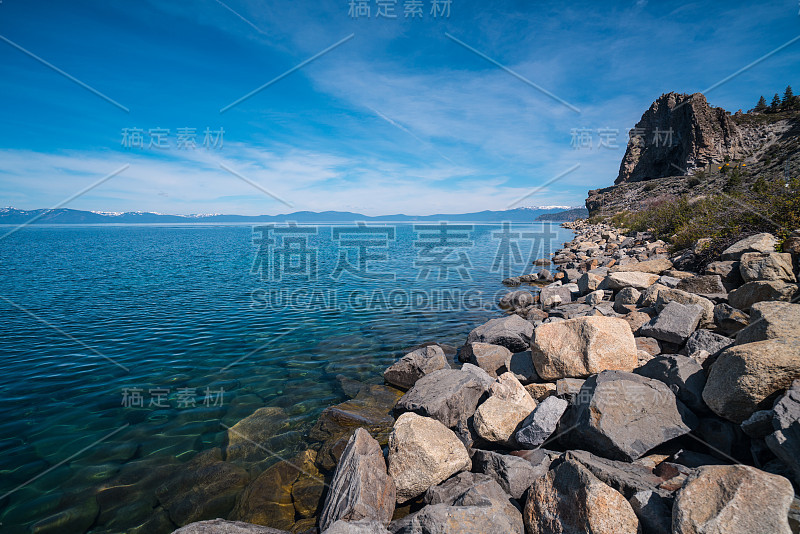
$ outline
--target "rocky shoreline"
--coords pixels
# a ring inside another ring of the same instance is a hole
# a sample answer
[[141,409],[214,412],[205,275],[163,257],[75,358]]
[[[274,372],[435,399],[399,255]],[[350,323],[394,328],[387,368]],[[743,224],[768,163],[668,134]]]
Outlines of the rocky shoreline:
[[[385,385],[368,385],[340,379],[351,400],[326,409],[308,436],[319,444],[292,460],[267,468],[237,501],[230,520],[199,521],[176,530],[176,534],[321,532],[326,533],[640,533],[800,533],[800,404],[800,309],[798,287],[800,236],[789,238],[777,253],[775,236],[758,233],[733,244],[699,273],[687,270],[705,243],[676,256],[646,233],[627,234],[620,229],[578,221],[564,224],[577,236],[540,265],[557,267],[503,282],[508,286],[539,285],[510,291],[498,304],[505,313],[473,329],[460,349],[431,342],[414,348],[384,372]],[[228,455],[252,453],[250,444],[268,441],[258,412],[231,428]]]

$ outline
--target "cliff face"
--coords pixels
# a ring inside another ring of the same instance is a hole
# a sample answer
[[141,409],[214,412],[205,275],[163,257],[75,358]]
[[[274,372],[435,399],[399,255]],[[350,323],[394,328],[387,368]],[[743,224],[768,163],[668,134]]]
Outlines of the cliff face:
[[727,155],[732,159],[743,157],[747,151],[746,142],[734,121],[722,108],[711,107],[700,92],[692,95],[673,93],[663,95],[653,103],[633,129],[615,184],[644,181],[663,177],[690,174],[693,170],[721,163]]

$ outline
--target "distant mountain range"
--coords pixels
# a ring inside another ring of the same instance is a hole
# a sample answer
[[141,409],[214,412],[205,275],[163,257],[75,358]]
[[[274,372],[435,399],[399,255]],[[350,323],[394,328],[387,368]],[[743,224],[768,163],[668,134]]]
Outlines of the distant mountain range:
[[459,214],[441,214],[418,216],[400,214],[379,216],[367,216],[360,213],[332,211],[319,212],[301,211],[287,214],[250,216],[217,214],[173,215],[148,212],[126,212],[122,213],[86,211],[62,208],[56,209],[21,210],[10,207],[0,209],[0,224],[22,224],[35,219],[33,224],[117,224],[200,223],[204,224],[227,223],[258,223],[281,222],[316,223],[349,223],[358,221],[373,222],[414,222],[437,221],[482,223],[493,222],[533,222],[542,216],[558,214],[564,210],[575,209],[568,206],[543,206],[539,207],[527,207],[498,211],[487,210],[478,212]]

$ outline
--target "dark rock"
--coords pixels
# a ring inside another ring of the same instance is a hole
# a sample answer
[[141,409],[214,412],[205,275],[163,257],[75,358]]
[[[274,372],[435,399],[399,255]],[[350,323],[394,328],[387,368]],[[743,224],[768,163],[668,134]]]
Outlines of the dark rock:
[[745,313],[725,303],[721,303],[714,306],[714,321],[721,331],[727,334],[734,334],[747,326],[750,317]]
[[725,336],[713,332],[709,330],[701,329],[692,333],[686,341],[684,348],[679,352],[683,355],[689,355],[701,350],[705,350],[712,356],[716,355],[726,348],[734,344],[734,340]]
[[723,284],[727,288],[737,287],[743,283],[739,270],[739,261],[718,261],[710,263],[706,266],[705,273],[707,275],[718,275],[721,277]]
[[781,281],[756,281],[746,283],[738,288],[729,293],[729,304],[735,308],[742,310],[747,311],[756,303],[764,301],[791,301],[798,290],[797,284],[786,283]]
[[649,378],[661,381],[669,387],[677,397],[681,401],[691,410],[696,413],[709,411],[702,399],[702,392],[705,386],[706,378],[702,366],[694,360],[686,356],[676,355],[664,355],[654,357],[643,366],[636,369],[633,373]]
[[530,353],[527,351],[513,354],[510,357],[508,368],[508,372],[511,372],[523,386],[541,380],[534,366]]
[[771,410],[762,410],[754,412],[750,417],[741,423],[741,428],[744,433],[750,437],[756,439],[763,438],[774,431],[772,422],[775,411]]
[[386,382],[403,389],[407,389],[413,386],[418,379],[432,372],[449,367],[443,350],[437,345],[431,345],[415,350],[405,355],[398,361],[384,371],[383,375]]
[[728,460],[723,460],[710,455],[690,450],[680,449],[670,457],[670,461],[675,464],[683,465],[689,468],[698,468],[707,465],[723,465],[731,462]]
[[800,380],[795,380],[793,384],[774,406],[773,426],[776,431],[766,437],[766,444],[773,453],[790,468],[796,485],[800,487]]
[[486,390],[486,386],[475,374],[461,370],[443,369],[427,375],[419,380],[397,403],[395,409],[396,413],[411,412],[436,419],[451,428],[456,427],[460,421],[465,421],[473,415],[480,399]]
[[727,292],[722,283],[722,278],[718,275],[699,275],[693,277],[680,280],[676,287],[676,289],[696,294],[706,295],[723,294]]
[[490,377],[495,378],[499,375],[507,371],[512,354],[507,348],[502,346],[479,342],[468,343],[462,347],[461,352],[464,361],[472,364],[486,371]]
[[471,331],[468,337],[468,343],[477,342],[481,342],[504,346],[512,352],[522,352],[529,348],[531,338],[533,334],[533,325],[529,322],[516,315],[509,316],[490,320]]
[[334,523],[326,530],[321,534],[390,534],[389,532],[381,522],[365,520],[351,522],[340,520]]
[[576,450],[566,452],[564,457],[578,462],[590,471],[596,477],[629,499],[639,491],[651,491],[659,495],[667,497],[672,493],[658,488],[663,481],[661,478],[653,474],[650,470],[643,466],[626,462],[611,460],[594,455],[586,451]]
[[608,458],[633,461],[660,444],[689,432],[697,425],[696,417],[681,403],[664,383],[631,373],[616,371],[605,371],[587,379],[578,395],[577,403],[566,415],[562,423],[563,428],[575,427],[564,437],[572,444]]
[[441,504],[452,505],[465,493],[473,488],[481,488],[485,485],[497,482],[490,476],[482,473],[466,472],[460,472],[437,485],[433,486],[426,491],[424,498],[425,504]]
[[385,462],[381,448],[377,441],[372,438],[366,430],[358,428],[350,440],[335,471],[319,521],[320,528],[324,530],[334,522],[341,519],[349,521],[374,520],[386,525],[390,522],[394,511],[396,498],[394,481],[387,475]]
[[507,293],[499,301],[498,305],[501,309],[512,310],[518,308],[523,308],[534,304],[535,300],[534,296],[530,291],[520,290]]
[[489,451],[477,450],[473,456],[473,470],[478,473],[489,475],[502,487],[505,492],[515,499],[520,499],[534,481],[545,474],[546,470],[538,469],[530,462],[517,456],[501,454]]
[[694,332],[704,313],[703,309],[697,305],[683,305],[676,301],[670,301],[657,316],[639,329],[640,335],[674,343],[682,343]]
[[569,402],[554,396],[550,396],[536,406],[533,412],[527,416],[520,426],[515,435],[516,441],[521,448],[529,449],[533,449],[543,444],[556,430],[560,420],[569,405]]
[[671,534],[672,512],[672,507],[673,501],[652,491],[641,491],[634,494],[629,501],[642,526],[642,532],[645,534]]

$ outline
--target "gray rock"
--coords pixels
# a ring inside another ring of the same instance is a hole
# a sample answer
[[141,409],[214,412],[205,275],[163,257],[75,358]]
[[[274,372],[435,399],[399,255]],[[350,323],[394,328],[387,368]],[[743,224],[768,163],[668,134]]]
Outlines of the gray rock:
[[585,381],[584,379],[566,378],[564,379],[560,379],[556,381],[556,396],[563,399],[567,400],[570,404],[574,404],[577,397]]
[[592,472],[593,475],[629,499],[639,491],[649,491],[668,498],[672,493],[659,487],[663,480],[646,467],[633,463],[611,460],[580,450],[572,450],[565,453],[564,458],[576,461]]
[[600,304],[603,300],[605,296],[605,292],[602,290],[595,290],[586,295],[584,302],[588,305],[593,306]]
[[567,413],[562,422],[564,428],[575,427],[563,437],[570,444],[608,458],[633,461],[658,445],[689,432],[697,426],[697,419],[676,397],[664,383],[631,373],[619,371],[604,371],[586,380],[578,396],[576,405]]
[[663,355],[654,357],[643,366],[636,369],[634,373],[642,376],[660,381],[669,386],[678,399],[695,413],[700,413],[708,410],[702,399],[702,393],[705,386],[706,379],[703,367],[696,361],[686,356],[678,355]]
[[766,444],[772,452],[791,469],[795,483],[800,487],[800,380],[795,380],[792,385],[774,406],[774,415],[771,422],[776,431],[766,437]]
[[321,534],[390,534],[389,532],[381,522],[364,520],[351,522],[340,520],[334,523],[326,530]]
[[793,297],[798,290],[797,284],[792,284],[779,281],[756,281],[749,282],[730,292],[728,296],[729,304],[735,308],[746,311],[750,310],[753,304],[764,301],[791,301]]
[[534,410],[523,422],[515,435],[516,440],[520,447],[527,449],[533,449],[538,447],[544,443],[555,431],[562,416],[569,405],[568,401],[559,398],[555,396],[550,396],[536,406]]
[[703,315],[703,309],[697,305],[683,305],[676,301],[672,301],[666,305],[660,313],[639,329],[640,335],[654,338],[672,343],[683,343],[697,327]]
[[704,274],[709,275],[718,275],[721,277],[723,284],[729,287],[733,287],[743,284],[739,270],[739,261],[718,261],[707,264]]
[[523,533],[522,515],[511,503],[507,494],[495,480],[486,475],[470,473],[462,473],[429,490],[425,497],[426,506],[417,512],[391,523],[388,529],[394,534],[446,534],[494,532]]
[[710,355],[714,356],[726,348],[734,344],[734,340],[725,336],[713,332],[709,330],[701,329],[692,333],[686,341],[686,344],[680,352],[683,355],[689,355],[701,350],[707,351]]
[[461,353],[463,358],[468,362],[484,370],[491,377],[495,378],[506,371],[510,361],[512,353],[507,348],[502,346],[479,342],[468,343],[462,347]]
[[520,457],[488,451],[476,450],[473,456],[473,471],[484,474],[492,477],[503,489],[507,493],[515,499],[520,499],[534,481],[545,474],[546,470],[539,469],[530,462]]
[[524,352],[515,353],[510,356],[509,363],[507,367],[508,371],[514,375],[521,384],[526,385],[534,382],[538,382],[540,378],[534,366],[530,353],[526,351]]
[[402,389],[407,389],[413,386],[416,381],[426,375],[432,372],[449,367],[446,357],[442,348],[437,345],[429,345],[429,346],[417,349],[407,354],[391,366],[385,370],[383,375],[386,382]]
[[506,293],[499,301],[498,306],[502,309],[508,309],[523,308],[532,305],[535,300],[534,296],[530,291],[522,290]]
[[596,291],[601,289],[600,285],[603,281],[604,277],[590,272],[589,273],[585,273],[578,279],[577,284],[581,294],[585,294]]
[[773,421],[774,411],[770,409],[771,410],[760,410],[755,412],[747,419],[741,423],[741,428],[744,433],[750,437],[756,439],[763,438],[772,433],[774,430],[772,422]]
[[593,310],[592,306],[584,303],[572,302],[573,303],[561,304],[556,308],[550,310],[549,316],[554,318],[558,317],[566,319],[590,315]]
[[237,521],[229,521],[221,519],[216,519],[191,523],[176,530],[171,534],[290,534],[286,531],[280,530],[268,527]]
[[577,294],[579,291],[577,284],[565,284],[567,285],[553,286],[547,286],[541,289],[540,296],[540,301],[546,306],[548,302],[552,302],[554,297],[559,297],[559,303],[570,303],[573,299],[573,293]]
[[721,258],[724,261],[738,261],[743,253],[752,252],[766,253],[775,251],[777,240],[773,235],[766,233],[761,233],[746,238],[739,241],[728,248],[722,253]]
[[800,346],[792,339],[778,338],[730,347],[721,353],[711,367],[703,394],[703,400],[717,415],[736,423],[740,423],[751,416],[755,411],[770,408],[773,400],[796,379],[800,378]]
[[714,328],[714,303],[709,299],[699,295],[675,289],[666,288],[658,290],[654,307],[659,313],[671,302],[678,302],[685,305],[695,304],[703,308],[703,316],[699,326],[706,328]]
[[736,335],[736,344],[738,345],[776,338],[796,338],[800,344],[800,304],[774,301],[755,303],[751,309],[750,324]]
[[725,333],[731,335],[746,327],[749,321],[749,316],[745,313],[725,303],[719,303],[714,308],[714,321],[720,330]]
[[471,461],[467,450],[456,434],[434,419],[424,417],[411,413],[404,413],[396,421],[388,442],[388,472],[395,482],[397,501],[402,503],[423,494],[432,486],[442,482],[454,474],[471,468]]
[[783,477],[769,474],[752,467],[741,465],[728,466],[711,466],[701,467],[696,474],[690,476],[677,496],[673,508],[673,532],[681,534],[703,534],[707,533],[744,534],[760,533],[789,534],[788,513],[794,496],[791,483]]
[[529,348],[531,338],[533,334],[533,325],[524,319],[516,315],[509,316],[490,320],[486,323],[477,327],[471,331],[468,337],[468,343],[481,342],[504,346],[512,352],[522,352]]
[[476,374],[462,370],[443,369],[424,376],[398,401],[395,407],[395,413],[411,412],[434,418],[450,428],[454,428],[461,420],[465,421],[474,414],[479,400],[486,390],[486,384],[480,380]]
[[671,534],[672,512],[672,500],[662,496],[652,491],[641,491],[634,494],[629,501],[642,526],[642,532],[648,534]]
[[711,295],[728,293],[725,288],[719,275],[700,275],[680,280],[676,287],[676,289],[695,294]]
[[396,493],[394,481],[387,475],[386,466],[381,446],[364,428],[358,428],[350,439],[341,457],[331,482],[319,520],[320,529],[325,530],[333,523],[339,520],[353,521],[364,520],[373,520],[385,525],[391,521],[395,506]]
[[615,297],[614,302],[614,310],[620,313],[628,313],[635,310],[637,302],[640,300],[641,294],[638,290],[632,287],[625,287],[620,290]]
[[676,288],[681,280],[681,279],[664,275],[657,279],[659,280],[655,283],[665,286],[669,288]]
[[760,281],[774,281],[795,282],[796,278],[793,272],[792,257],[787,253],[770,252],[768,253],[746,253],[742,255],[740,262],[740,273],[742,278],[745,282]]

